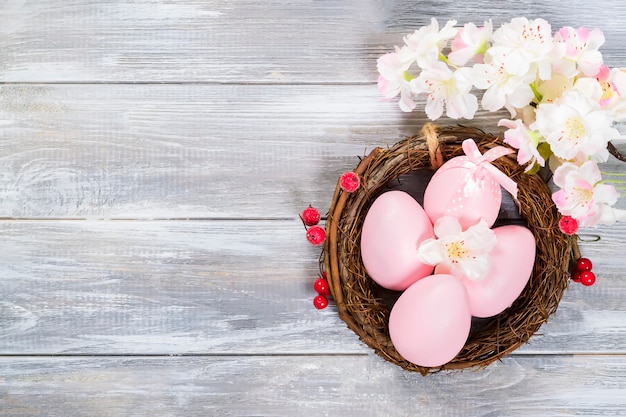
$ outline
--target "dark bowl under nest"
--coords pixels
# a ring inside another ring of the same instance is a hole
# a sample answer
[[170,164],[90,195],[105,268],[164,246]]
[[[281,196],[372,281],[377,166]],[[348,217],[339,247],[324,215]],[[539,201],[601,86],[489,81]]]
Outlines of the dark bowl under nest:
[[337,186],[330,207],[326,224],[327,237],[322,254],[323,265],[340,318],[369,346],[385,359],[407,370],[419,372],[424,375],[437,371],[484,367],[510,353],[526,342],[555,311],[570,279],[569,266],[572,252],[577,250],[575,238],[562,234],[558,225],[560,216],[551,198],[551,190],[540,176],[526,174],[513,155],[498,158],[491,163],[518,183],[518,209],[509,194],[503,191],[503,202],[496,225],[521,224],[529,228],[537,242],[535,265],[529,281],[519,298],[507,309],[498,315],[484,319],[473,319],[470,335],[463,349],[452,361],[440,367],[431,368],[419,366],[406,361],[395,349],[389,336],[388,323],[391,307],[401,293],[387,290],[377,285],[368,275],[362,263],[360,245],[362,225],[370,206],[381,193],[391,190],[405,190],[421,203],[425,186],[436,169],[444,162],[456,156],[463,155],[462,141],[469,138],[474,140],[482,153],[493,147],[503,145],[501,138],[487,134],[478,129],[459,126],[442,128],[427,123],[422,130],[421,135],[408,138],[387,149],[376,148],[354,169],[361,179],[361,187],[353,193],[344,192]]

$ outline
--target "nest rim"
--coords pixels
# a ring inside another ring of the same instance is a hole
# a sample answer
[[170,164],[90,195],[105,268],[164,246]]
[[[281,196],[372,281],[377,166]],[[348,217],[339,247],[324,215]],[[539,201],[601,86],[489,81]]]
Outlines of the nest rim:
[[551,198],[551,189],[538,174],[528,175],[516,161],[515,154],[499,158],[491,163],[517,182],[521,215],[536,239],[537,251],[533,271],[528,283],[516,301],[502,313],[492,317],[484,328],[471,334],[462,350],[452,361],[437,367],[425,367],[408,362],[395,349],[388,333],[389,306],[377,295],[376,285],[366,272],[360,256],[360,238],[363,221],[368,209],[387,183],[398,176],[425,167],[437,169],[442,163],[455,156],[462,155],[462,141],[469,138],[474,140],[482,153],[495,146],[503,146],[502,138],[472,127],[458,126],[438,127],[428,122],[419,135],[409,137],[386,149],[376,148],[360,161],[355,170],[361,180],[361,187],[354,193],[343,192],[338,182],[332,199],[326,223],[327,238],[322,251],[321,266],[325,272],[339,316],[354,333],[380,356],[406,370],[426,375],[444,370],[480,369],[506,356],[527,342],[556,310],[570,279],[569,271],[572,254],[578,251],[575,237],[563,234],[557,226],[560,216]]

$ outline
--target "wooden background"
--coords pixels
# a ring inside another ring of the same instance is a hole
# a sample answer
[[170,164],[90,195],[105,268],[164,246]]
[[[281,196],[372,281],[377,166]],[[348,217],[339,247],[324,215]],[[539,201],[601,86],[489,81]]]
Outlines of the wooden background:
[[[556,314],[525,347],[483,371],[423,376],[407,373],[375,356],[337,317],[334,305],[320,312],[312,307],[319,250],[306,243],[298,214],[309,203],[327,209],[338,176],[358,163],[357,156],[417,132],[425,120],[423,113],[402,114],[395,104],[381,100],[376,87],[375,59],[402,42],[402,36],[429,22],[431,17],[479,23],[492,17],[495,27],[515,16],[544,17],[556,28],[567,25],[603,28],[607,40],[602,50],[608,65],[626,67],[626,4],[621,0],[524,1],[244,0],[1,0],[0,11],[0,415],[7,416],[626,416],[626,289],[624,255],[626,224],[587,232],[601,234],[602,241],[582,244],[583,254],[594,260],[598,281],[594,287],[570,286]],[[469,123],[493,131],[499,116],[482,114]],[[613,160],[603,167],[616,180],[624,179],[626,165]]]

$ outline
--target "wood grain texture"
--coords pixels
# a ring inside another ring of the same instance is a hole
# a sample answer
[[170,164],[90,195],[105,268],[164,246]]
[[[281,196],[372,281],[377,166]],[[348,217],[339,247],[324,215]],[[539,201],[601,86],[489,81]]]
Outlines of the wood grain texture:
[[[323,311],[314,310],[312,284],[317,276],[319,249],[305,242],[303,226],[296,219],[289,221],[40,221],[0,222],[0,231],[6,248],[0,253],[0,295],[0,354],[253,354],[329,354],[364,353],[368,351],[337,317],[334,305]],[[626,290],[622,275],[622,259],[608,259],[600,254],[626,234],[626,225],[603,232],[603,243],[586,244],[582,250],[594,259],[599,283],[588,289],[578,285],[567,291],[558,312],[519,353],[625,353],[626,319],[622,295]]]
[[[375,86],[308,86],[305,91],[299,86],[245,85],[241,86],[149,85],[22,85],[5,85],[0,92],[0,157],[3,167],[0,173],[0,217],[23,218],[225,218],[253,217],[276,218],[293,217],[309,204],[327,209],[338,177],[358,164],[358,158],[378,146],[389,146],[408,136],[417,134],[426,120],[424,112],[402,113],[396,103],[381,100]],[[481,111],[474,120],[461,122],[497,134],[496,122],[509,114],[502,112],[491,114]],[[619,162],[604,168],[620,172]]]
[[626,408],[626,360],[625,356],[605,357],[574,356],[508,358],[484,371],[424,376],[407,373],[377,357],[369,356],[226,357],[107,358],[0,358],[0,379],[4,388],[1,395],[4,416],[43,415],[53,417],[66,415],[116,417],[157,415],[162,416],[314,416],[446,416],[507,417],[530,416],[624,416]]
[[[3,87],[0,96],[0,157],[4,166],[0,178],[0,217],[29,218],[83,217],[87,218],[222,217],[277,217],[294,216],[310,203],[327,208],[339,174],[357,165],[358,158],[375,147],[391,145],[409,135],[417,134],[425,119],[424,113],[403,114],[395,103],[382,101],[374,86],[308,86],[305,91],[299,86],[275,86],[105,85],[12,85]],[[478,118],[468,124],[494,126],[499,115],[490,115],[487,122]]]
[[[626,287],[623,252],[625,224],[584,231],[583,254],[593,260],[598,283],[589,289],[575,284],[567,290],[558,311],[528,345],[483,371],[424,377],[409,374],[377,357],[340,321],[333,306],[318,312],[311,306],[320,250],[307,244],[297,214],[311,202],[324,211],[339,175],[375,146],[386,146],[417,132],[426,119],[423,113],[400,113],[396,103],[382,101],[376,87],[376,59],[432,17],[479,23],[492,17],[496,26],[516,16],[543,17],[554,26],[601,27],[607,38],[602,50],[607,65],[625,67],[626,4],[617,0],[559,2],[555,0],[468,1],[356,0],[330,1],[296,0],[70,0],[0,0],[0,375],[0,414],[8,416],[393,416],[626,416],[626,401]],[[503,114],[487,115],[482,111],[468,124],[492,131]],[[626,165],[613,160],[602,168],[622,188]]]
[[402,42],[402,37],[436,17],[442,22],[449,19],[479,23],[491,18],[496,26],[517,16],[544,17],[556,28],[567,25],[574,26],[601,27],[608,35],[603,51],[609,65],[625,65],[625,55],[621,43],[626,31],[622,23],[626,17],[626,4],[617,0],[591,2],[580,0],[569,1],[566,7],[556,1],[508,1],[505,8],[488,1],[416,1],[351,0],[336,2],[320,2],[305,0],[274,0],[261,3],[251,0],[186,1],[100,0],[28,2],[24,0],[5,0],[0,5],[0,50],[4,51],[0,64],[0,82],[79,82],[83,83],[134,82],[295,83],[299,84],[370,83],[376,80],[375,59]]

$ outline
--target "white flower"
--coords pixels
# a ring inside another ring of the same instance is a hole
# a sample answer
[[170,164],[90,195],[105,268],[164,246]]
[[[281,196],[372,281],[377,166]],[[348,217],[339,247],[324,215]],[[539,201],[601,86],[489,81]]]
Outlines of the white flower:
[[463,28],[459,30],[458,34],[451,43],[451,48],[452,52],[448,55],[448,60],[453,64],[459,66],[463,66],[472,59],[482,63],[484,54],[487,49],[492,33],[492,21],[484,21],[484,26],[478,29],[474,23],[466,23]]
[[600,84],[602,91],[602,95],[599,102],[601,106],[607,110],[616,121],[622,121],[626,119],[626,70],[618,68],[610,69],[604,65],[595,77]]
[[379,90],[384,97],[388,99],[395,97],[399,94],[401,96],[399,104],[401,109],[406,112],[412,111],[416,105],[413,99],[413,94],[409,82],[410,78],[407,72],[412,62],[408,56],[408,50],[405,48],[397,48],[396,52],[388,53],[378,58],[377,63],[377,68],[379,73],[378,84]]
[[555,33],[554,38],[557,48],[562,48],[564,57],[559,63],[564,67],[559,69],[563,73],[567,72],[571,73],[572,69],[566,69],[567,65],[571,63],[574,67],[573,72],[576,72],[576,66],[585,76],[592,77],[596,75],[603,62],[602,55],[598,50],[605,40],[603,33],[597,29],[590,31],[583,27],[576,29],[569,27],[564,27]]
[[404,42],[412,53],[419,67],[423,68],[431,65],[439,59],[439,55],[444,46],[447,44],[448,40],[454,38],[457,32],[456,25],[456,20],[449,20],[440,32],[438,21],[432,17],[430,25],[422,27],[411,35],[404,37]]
[[482,64],[473,65],[472,76],[474,84],[477,88],[486,90],[482,98],[481,103],[484,108],[489,111],[494,112],[504,107],[510,112],[513,118],[516,114],[516,109],[526,107],[535,97],[530,85],[534,79],[532,74],[528,73],[523,76],[514,75],[508,72],[505,67],[504,60],[505,54],[494,58],[488,56],[489,62]]
[[467,68],[461,68],[453,72],[447,65],[440,61],[433,64],[433,65],[422,70],[418,78],[412,80],[410,84],[415,93],[425,93],[427,96],[425,111],[428,117],[432,120],[439,118],[443,113],[444,101],[446,106],[446,115],[452,119],[464,118],[469,119],[473,118],[478,106],[476,96],[469,93],[472,87],[471,74],[471,69]]
[[550,78],[552,62],[554,58],[551,54],[554,47],[550,24],[542,19],[529,20],[521,17],[512,19],[510,23],[504,24],[493,33],[493,45],[487,53],[494,57],[504,56],[503,61],[506,72],[512,75],[523,77],[530,73],[534,78],[536,74],[543,80]]
[[551,79],[543,81],[537,83],[536,88],[537,92],[540,94],[542,102],[551,102],[560,97],[567,91],[573,87],[575,81],[573,77],[567,77],[558,73],[553,75]]
[[537,106],[536,119],[529,127],[542,135],[549,144],[554,155],[564,160],[571,160],[580,156],[591,157],[599,161],[605,161],[608,157],[607,145],[609,140],[619,136],[619,132],[611,127],[612,121],[608,113],[600,108],[599,104],[587,97],[579,91],[570,90],[552,103],[542,103]]
[[432,265],[442,265],[454,275],[459,276],[465,276],[470,279],[475,280],[483,279],[490,270],[490,261],[489,254],[497,243],[496,235],[488,226],[483,218],[476,224],[463,231],[457,217],[443,216],[435,222],[434,229],[435,235],[440,239],[429,239],[422,242],[418,249],[418,255],[422,262]]
[[527,171],[533,168],[536,162],[541,166],[545,166],[545,160],[538,151],[539,139],[539,135],[525,126],[522,120],[518,119],[512,120],[503,119],[498,122],[498,126],[503,126],[509,128],[504,134],[504,142],[517,149],[517,160],[520,165],[528,163]]
[[561,189],[554,193],[552,198],[560,212],[564,215],[569,215],[577,220],[582,227],[592,227],[600,223],[607,224],[613,223],[616,219],[617,213],[611,206],[616,203],[619,196],[614,186],[603,184],[600,171],[596,163],[592,161],[587,161],[580,166],[570,163],[564,163],[554,171],[553,181]]

